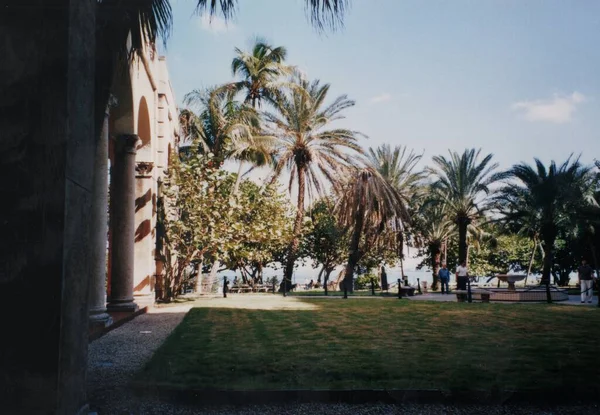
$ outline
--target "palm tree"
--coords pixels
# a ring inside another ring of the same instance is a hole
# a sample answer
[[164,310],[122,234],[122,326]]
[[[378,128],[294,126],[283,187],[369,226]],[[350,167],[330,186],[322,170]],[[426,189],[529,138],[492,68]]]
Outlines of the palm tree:
[[291,280],[298,249],[304,214],[306,196],[310,200],[315,192],[322,195],[325,183],[334,184],[339,180],[341,170],[352,163],[354,155],[346,152],[362,153],[361,147],[356,142],[361,133],[343,128],[329,128],[331,123],[343,118],[342,112],[355,104],[346,95],[338,96],[330,105],[325,105],[330,85],[322,84],[318,80],[310,82],[296,75],[291,81],[296,85],[285,93],[279,94],[274,102],[277,113],[265,113],[266,121],[271,125],[272,133],[278,140],[275,145],[276,162],[272,181],[278,178],[285,169],[290,174],[289,187],[290,193],[295,182],[298,186],[297,209],[292,240],[289,245],[284,274],[285,280]]
[[481,150],[469,149],[460,154],[449,150],[450,157],[438,156],[433,157],[434,167],[426,170],[436,178],[431,188],[435,199],[446,206],[449,214],[457,226],[459,235],[459,263],[467,260],[467,232],[470,225],[481,218],[488,206],[487,201],[482,198],[490,193],[489,186],[499,178],[491,173],[498,167],[497,163],[490,164],[493,154],[489,154],[479,161]]
[[[199,116],[189,109],[181,110],[180,119],[185,137],[188,142],[196,140],[200,142],[202,151],[206,153],[211,152],[219,163],[229,159],[251,162],[258,166],[264,165],[272,161],[272,155],[273,137],[264,134],[260,117],[255,109],[246,105],[228,99],[226,91],[222,88],[218,87],[206,90],[195,90],[185,95],[184,102],[199,109]],[[237,184],[242,175],[238,174]]]
[[544,256],[542,276],[542,283],[546,285],[547,299],[551,303],[551,298],[549,285],[556,239],[561,229],[573,226],[573,219],[581,209],[582,203],[585,199],[584,185],[589,178],[591,169],[581,165],[578,159],[572,161],[570,156],[562,165],[558,166],[553,160],[548,168],[539,160],[535,158],[535,167],[524,163],[517,164],[505,173],[505,177],[512,180],[506,182],[496,199],[499,208],[503,215],[503,221],[517,229],[523,229],[527,232],[535,232],[540,238],[543,244]]
[[233,76],[241,76],[242,80],[226,85],[231,94],[235,94],[241,92],[244,96],[244,102],[256,109],[262,105],[263,101],[274,102],[281,89],[281,77],[291,74],[292,68],[284,64],[287,53],[286,49],[282,46],[276,47],[272,46],[262,39],[256,39],[250,53],[245,52],[238,48],[235,49],[236,56],[232,61],[231,67]]
[[[98,2],[96,14],[96,98],[95,113],[98,137],[106,108],[115,71],[127,71],[128,58],[143,51],[146,45],[154,45],[161,37],[166,42],[171,31],[173,19],[170,0],[142,0],[134,1],[112,0]],[[343,25],[343,18],[351,0],[305,0],[305,6],[309,13],[311,23],[318,32],[329,28],[334,30]],[[207,12],[211,17],[220,14],[227,20],[234,16],[238,4],[238,0],[197,0],[196,12],[201,13]],[[21,0],[8,0],[16,6],[20,6]]]
[[[417,163],[421,160],[422,154],[418,155],[412,150],[408,150],[407,146],[396,146],[392,149],[389,144],[384,144],[376,149],[370,148],[367,155],[368,162],[370,166],[374,167],[389,184],[397,189],[406,202],[417,195],[419,190],[419,184],[423,177],[423,172],[413,172]],[[404,256],[404,246],[405,236],[402,227],[399,227],[396,236],[396,240],[402,276],[404,276],[403,262]]]
[[[384,234],[386,230],[400,231],[404,223],[409,220],[408,201],[403,194],[379,173],[377,169],[367,163],[366,166],[351,169],[345,181],[335,188],[338,198],[336,212],[341,223],[351,230],[349,254],[344,276],[345,292],[351,289],[355,267],[368,248],[376,244],[379,237]],[[361,250],[361,238],[366,240]]]
[[415,239],[418,246],[425,248],[428,255],[432,270],[433,281],[432,286],[432,290],[437,290],[438,284],[438,274],[441,261],[442,250],[447,240],[455,230],[455,225],[448,215],[448,210],[446,205],[437,203],[429,199],[425,199],[419,206],[412,220],[415,231]]

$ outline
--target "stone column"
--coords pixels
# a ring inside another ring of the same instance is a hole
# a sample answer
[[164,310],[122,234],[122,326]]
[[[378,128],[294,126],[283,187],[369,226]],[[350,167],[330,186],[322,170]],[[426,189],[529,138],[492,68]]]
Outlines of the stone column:
[[112,324],[112,318],[107,313],[105,297],[106,291],[106,271],[108,216],[108,136],[109,132],[108,121],[109,114],[107,109],[104,120],[100,138],[97,143],[94,168],[93,198],[94,202],[91,213],[91,230],[90,241],[92,253],[91,259],[90,304],[90,325],[98,325],[107,326]]
[[136,147],[140,141],[138,135],[120,135],[116,140],[115,157],[115,164],[113,169],[114,193],[111,197],[112,262],[111,281],[111,297],[108,306],[109,311],[136,311],[138,307],[133,300],[135,221],[135,165]]
[[136,173],[135,194],[135,254],[134,277],[134,295],[146,295],[152,292],[152,283],[154,271],[154,260],[155,238],[153,222],[153,204],[156,196],[153,192],[153,170],[154,164],[151,162],[137,162],[135,168]]

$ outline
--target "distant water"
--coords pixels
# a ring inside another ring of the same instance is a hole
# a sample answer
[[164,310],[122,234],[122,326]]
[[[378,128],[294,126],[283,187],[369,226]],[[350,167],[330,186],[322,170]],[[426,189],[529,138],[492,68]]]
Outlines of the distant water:
[[[301,284],[305,284],[309,283],[311,279],[316,281],[318,277],[319,269],[313,269],[310,267],[300,267],[295,270],[292,279],[294,283]],[[433,280],[431,270],[409,270],[405,268],[404,274],[408,276],[409,285],[417,285],[417,279],[421,282],[426,281],[431,284]],[[401,278],[401,271],[399,267],[386,267],[388,283],[395,284],[397,279]],[[271,268],[266,268],[263,272],[264,278],[269,278],[275,276],[281,281],[283,273],[282,269],[275,270]],[[330,276],[330,280],[336,280],[340,272],[343,271],[344,267],[340,265]],[[232,271],[224,271],[218,275],[221,277],[226,276],[232,278],[236,274]]]
[[[320,269],[313,269],[310,265],[296,268],[293,275],[293,283],[300,284],[305,284],[309,283],[311,279],[316,281]],[[427,281],[430,287],[433,281],[432,271],[428,269],[418,270],[405,268],[404,271],[408,278],[409,285],[416,286],[420,282]],[[389,284],[396,284],[397,279],[401,278],[401,272],[400,267],[385,267]],[[264,278],[268,278],[275,276],[281,281],[283,273],[282,267],[276,270],[271,268],[266,268],[263,272]],[[335,281],[340,273],[345,267],[339,266],[330,276],[330,280]],[[224,271],[219,274],[219,277],[227,276],[233,278],[235,274],[233,271]],[[528,284],[533,284],[540,275],[531,275],[528,279]],[[572,273],[570,283],[573,284],[577,282],[577,273]],[[455,282],[455,275],[451,274],[451,282]],[[488,277],[484,277],[479,280],[485,283]]]

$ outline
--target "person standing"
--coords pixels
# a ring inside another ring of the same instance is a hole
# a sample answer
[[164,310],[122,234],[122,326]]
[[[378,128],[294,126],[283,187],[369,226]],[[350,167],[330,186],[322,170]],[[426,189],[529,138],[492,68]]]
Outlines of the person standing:
[[581,303],[587,302],[592,304],[593,292],[593,270],[591,266],[587,262],[584,258],[582,264],[578,269],[578,277],[580,285],[581,293]]
[[462,290],[467,290],[468,270],[466,265],[466,261],[463,261],[459,266],[456,271],[457,283],[457,289]]
[[449,288],[450,272],[447,268],[447,264],[443,263],[441,268],[438,273],[438,276],[440,280],[442,294],[449,294]]

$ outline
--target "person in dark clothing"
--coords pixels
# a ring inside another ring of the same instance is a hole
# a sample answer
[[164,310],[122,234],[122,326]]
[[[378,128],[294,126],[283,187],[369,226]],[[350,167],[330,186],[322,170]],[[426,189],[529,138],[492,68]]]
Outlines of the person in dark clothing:
[[592,304],[593,292],[593,276],[594,272],[592,268],[585,259],[582,261],[582,265],[578,269],[578,276],[580,285],[581,293],[581,303],[587,302]]
[[447,267],[446,263],[443,263],[441,268],[438,273],[438,276],[440,280],[442,294],[449,294],[450,292],[449,290],[450,272]]

